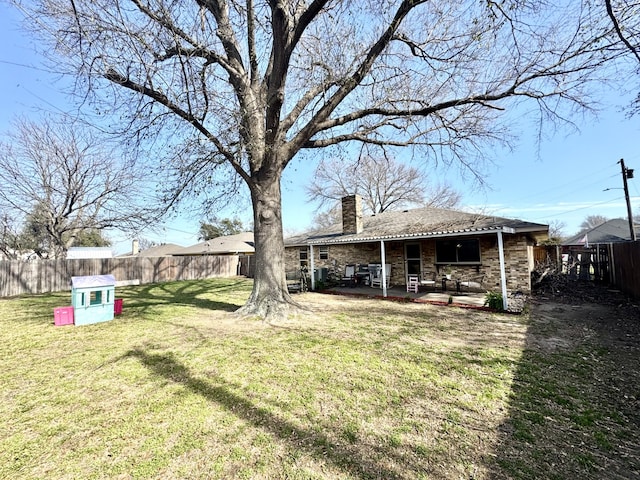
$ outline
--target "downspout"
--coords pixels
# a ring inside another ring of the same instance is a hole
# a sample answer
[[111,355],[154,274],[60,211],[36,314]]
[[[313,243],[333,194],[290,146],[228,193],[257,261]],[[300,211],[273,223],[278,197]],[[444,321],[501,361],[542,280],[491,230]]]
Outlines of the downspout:
[[504,247],[503,243],[502,230],[498,230],[497,234],[499,254],[500,272],[501,283],[501,287],[503,302],[503,310],[507,311],[508,305],[507,294],[506,277],[506,273],[504,255]]
[[315,289],[315,278],[314,257],[314,253],[313,246],[311,243],[310,248],[310,265],[311,285],[311,290],[314,291]]
[[387,292],[386,269],[386,260],[385,245],[383,240],[381,240],[381,254],[382,270],[381,275],[382,273],[382,283],[383,297],[387,297]]

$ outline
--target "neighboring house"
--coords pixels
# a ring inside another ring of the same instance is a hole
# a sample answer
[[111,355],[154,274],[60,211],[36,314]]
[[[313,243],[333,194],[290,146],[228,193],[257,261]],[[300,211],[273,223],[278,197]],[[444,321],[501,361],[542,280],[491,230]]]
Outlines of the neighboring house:
[[[625,219],[611,219],[597,226],[582,232],[562,242],[562,246],[583,246],[587,247],[591,245],[609,243],[616,243],[630,241],[631,237],[629,222]],[[636,232],[639,230],[636,224]]]
[[70,247],[67,251],[67,259],[89,259],[112,258],[113,254],[111,247]]
[[252,259],[255,252],[254,243],[254,236],[253,232],[244,232],[237,234],[217,237],[183,249],[173,254],[178,256],[209,255],[223,256],[228,255],[237,255],[239,258],[237,269],[237,274],[252,277],[254,267]]
[[157,257],[172,256],[177,252],[181,251],[184,247],[171,243],[157,245],[144,250],[139,251],[139,244],[138,240],[133,240],[132,245],[132,251],[118,256],[121,257]]
[[197,244],[189,247],[186,247],[174,253],[173,255],[187,256],[188,255],[234,255],[245,256],[255,254],[254,243],[254,237],[253,232],[244,232],[239,234],[217,237]]
[[417,274],[424,280],[439,280],[445,273],[450,273],[452,279],[462,281],[476,279],[483,289],[502,291],[506,301],[508,291],[531,292],[531,272],[534,268],[533,245],[548,238],[548,225],[490,216],[443,209],[427,208],[399,211],[388,211],[363,218],[361,197],[354,195],[342,199],[342,224],[285,239],[286,268],[289,272],[306,265],[311,271],[326,268],[341,276],[348,264],[373,264],[390,265],[390,285],[405,285],[408,274]]

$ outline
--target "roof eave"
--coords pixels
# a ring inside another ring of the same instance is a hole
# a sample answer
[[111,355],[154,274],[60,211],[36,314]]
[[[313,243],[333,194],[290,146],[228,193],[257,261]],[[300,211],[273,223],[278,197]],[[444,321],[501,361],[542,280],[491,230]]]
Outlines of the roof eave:
[[457,237],[464,236],[495,234],[499,232],[510,234],[520,233],[512,227],[502,226],[482,229],[467,229],[451,231],[422,232],[411,234],[395,234],[360,237],[355,238],[348,236],[340,238],[320,239],[297,244],[288,244],[287,246],[325,245],[354,243],[366,243],[389,240],[398,241],[415,240],[431,238]]

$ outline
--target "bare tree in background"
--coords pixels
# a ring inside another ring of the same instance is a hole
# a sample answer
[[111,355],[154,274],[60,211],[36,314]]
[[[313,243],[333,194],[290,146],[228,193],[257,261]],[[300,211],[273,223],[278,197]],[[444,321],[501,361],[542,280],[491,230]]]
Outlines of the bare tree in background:
[[389,210],[397,210],[409,207],[426,206],[440,208],[453,208],[459,204],[461,195],[450,186],[442,183],[430,184],[418,169],[386,156],[366,156],[351,162],[338,158],[321,161],[316,169],[313,180],[305,187],[308,201],[318,204],[318,209],[330,212],[338,205],[342,197],[352,194],[359,194],[362,198],[365,212],[371,214],[379,213]]
[[254,216],[256,270],[252,294],[239,312],[277,320],[294,304],[286,289],[280,183],[283,172],[293,159],[308,162],[301,152],[353,143],[388,147],[418,147],[423,158],[458,163],[477,174],[485,145],[503,141],[510,123],[499,118],[505,110],[531,100],[541,120],[564,120],[561,113],[590,106],[587,94],[590,83],[608,78],[602,67],[611,58],[612,25],[587,2],[502,2],[399,0],[147,0],[73,0],[14,0],[27,14],[34,32],[48,41],[59,68],[78,76],[77,86],[85,89],[83,99],[99,104],[100,114],[117,112],[127,132],[140,142],[162,140],[168,156],[155,164],[173,166],[175,187],[166,193],[170,202],[188,194],[210,192],[240,178],[250,191]]
[[553,220],[549,222],[549,236],[548,240],[542,242],[543,245],[560,245],[566,237],[566,222],[558,220]]
[[[87,240],[87,236],[111,227],[124,228],[144,221],[149,211],[139,205],[144,201],[140,189],[143,184],[142,173],[133,162],[114,157],[115,151],[106,148],[90,131],[67,124],[57,123],[51,118],[38,123],[26,120],[18,120],[4,142],[0,143],[0,208],[25,226],[21,235],[23,246],[40,249],[39,255],[54,258],[65,256],[69,247]],[[31,245],[29,239],[38,244]]]
[[580,225],[580,232],[582,232],[596,227],[610,220],[606,217],[601,215],[588,215],[583,221]]

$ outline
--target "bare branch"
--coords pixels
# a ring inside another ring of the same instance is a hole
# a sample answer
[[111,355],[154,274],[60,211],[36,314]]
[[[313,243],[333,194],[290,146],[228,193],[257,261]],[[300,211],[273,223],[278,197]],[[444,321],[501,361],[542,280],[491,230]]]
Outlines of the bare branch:
[[608,15],[611,20],[617,35],[624,44],[628,49],[636,58],[640,63],[640,53],[636,47],[637,46],[632,45],[623,33],[617,18],[614,12],[612,7],[611,0],[605,0],[606,9]]

